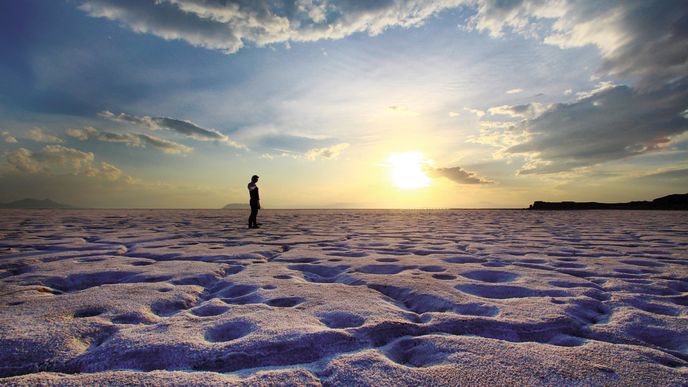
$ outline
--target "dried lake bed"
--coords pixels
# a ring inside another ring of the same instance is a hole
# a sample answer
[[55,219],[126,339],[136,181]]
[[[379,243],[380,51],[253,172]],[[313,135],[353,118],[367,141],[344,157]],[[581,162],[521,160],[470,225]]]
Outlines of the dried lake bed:
[[523,384],[688,385],[688,212],[664,211],[388,210],[263,210],[260,215],[261,229],[246,230],[246,210],[2,210],[0,220],[0,384],[137,384],[460,385]]

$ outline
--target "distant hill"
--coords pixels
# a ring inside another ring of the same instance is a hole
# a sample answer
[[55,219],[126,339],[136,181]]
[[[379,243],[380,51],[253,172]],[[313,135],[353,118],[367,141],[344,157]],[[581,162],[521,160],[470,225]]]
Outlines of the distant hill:
[[600,209],[623,210],[688,210],[688,193],[686,194],[674,194],[658,198],[651,201],[635,201],[623,203],[577,202],[569,201],[559,202],[552,202],[536,201],[528,208],[534,210],[581,210]]
[[0,203],[0,208],[15,209],[46,209],[71,208],[75,208],[75,207],[56,202],[49,199],[38,200],[38,199],[27,198],[7,203]]
[[224,206],[223,209],[249,209],[249,207],[248,203],[231,203]]

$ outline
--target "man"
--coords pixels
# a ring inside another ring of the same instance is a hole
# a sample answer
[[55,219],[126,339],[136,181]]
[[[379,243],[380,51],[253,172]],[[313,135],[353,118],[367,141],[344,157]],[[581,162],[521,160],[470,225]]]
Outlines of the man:
[[248,188],[250,196],[250,202],[251,212],[250,216],[248,220],[248,228],[259,228],[257,224],[257,215],[260,208],[259,195],[259,190],[256,184],[258,182],[259,176],[253,174],[251,181],[248,185]]

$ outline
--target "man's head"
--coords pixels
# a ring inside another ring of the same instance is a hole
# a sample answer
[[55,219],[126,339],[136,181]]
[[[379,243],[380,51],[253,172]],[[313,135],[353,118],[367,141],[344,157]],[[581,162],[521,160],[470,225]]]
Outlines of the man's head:
[[258,181],[259,177],[260,176],[254,175],[253,175],[251,179],[251,181],[255,183],[256,182]]

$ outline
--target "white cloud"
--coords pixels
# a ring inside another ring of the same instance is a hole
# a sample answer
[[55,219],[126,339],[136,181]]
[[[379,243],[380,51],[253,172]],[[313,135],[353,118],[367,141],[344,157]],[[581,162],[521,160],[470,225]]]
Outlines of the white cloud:
[[19,148],[19,149],[9,152],[6,157],[7,162],[18,170],[23,172],[32,173],[36,173],[44,170],[44,167],[37,161],[33,159],[32,154],[28,149],[24,148]]
[[13,144],[18,142],[18,140],[7,131],[3,131],[0,136],[1,136],[4,142],[9,144]]
[[58,137],[51,134],[45,132],[40,128],[37,127],[29,130],[29,138],[34,141],[38,142],[51,143],[60,143],[65,142]]
[[592,90],[588,91],[583,91],[576,93],[576,98],[579,100],[583,99],[588,98],[600,92],[616,87],[617,85],[610,81],[604,81],[598,83]]
[[448,114],[449,117],[456,117],[460,116],[460,113],[458,112],[450,111]]
[[79,173],[89,166],[94,159],[94,154],[91,152],[86,152],[76,149],[53,144],[44,146],[42,150],[38,152],[32,152],[25,148],[20,148],[8,153],[6,158],[8,163],[20,171],[30,173],[46,172],[60,167],[65,168],[71,173]]
[[120,181],[132,183],[136,180],[124,173],[121,169],[107,162],[101,162],[99,167],[94,164],[95,155],[91,152],[86,152],[73,148],[65,147],[61,145],[46,145],[40,151],[32,152],[25,148],[19,148],[6,154],[6,162],[16,170],[30,175],[55,176],[60,173],[65,173],[76,176],[96,177],[109,181]]
[[192,45],[234,53],[247,44],[262,46],[293,41],[305,42],[340,39],[359,32],[376,35],[392,27],[410,28],[420,26],[429,18],[444,10],[464,6],[470,7],[475,13],[463,28],[488,32],[491,37],[500,37],[507,33],[514,33],[564,48],[592,45],[598,47],[604,61],[601,71],[614,76],[630,76],[651,82],[655,80],[667,81],[688,74],[688,63],[685,59],[688,43],[685,38],[688,9],[682,1],[632,1],[612,2],[565,0],[550,1],[536,0],[507,1],[495,0],[442,0],[438,1],[408,0],[365,1],[351,0],[289,0],[277,2],[228,0],[167,0],[145,1],[86,0],[79,7],[89,15],[117,21],[138,33],[149,33],[167,40],[183,40]]
[[503,105],[489,108],[487,112],[491,115],[504,115],[517,118],[526,118],[531,119],[540,115],[549,109],[551,105],[534,102],[534,103],[519,105]]
[[88,0],[79,7],[89,15],[118,21],[136,32],[152,34],[167,40],[183,40],[195,46],[221,50],[227,53],[234,53],[247,44],[262,46],[293,41],[307,42],[325,39],[340,39],[358,32],[376,35],[391,27],[412,27],[421,25],[427,18],[443,10],[462,4],[464,0],[425,1],[421,0],[372,2],[352,0],[333,1],[327,0],[314,2],[309,0],[287,1],[276,3],[261,0],[251,1],[160,0],[153,2],[136,1],[126,2],[111,0]]
[[346,143],[340,143],[329,147],[321,148],[315,148],[308,150],[305,154],[306,159],[311,160],[316,160],[317,158],[330,159],[336,159],[341,153],[344,149],[348,148],[350,144]]
[[90,137],[94,136],[98,132],[95,128],[91,127],[85,127],[80,129],[78,128],[68,128],[65,132],[67,136],[81,140],[86,140]]
[[122,170],[115,166],[106,162],[101,162],[101,167],[89,169],[87,175],[93,177],[98,176],[102,177],[107,180],[112,181],[116,181],[123,177],[123,176],[127,177]]
[[469,108],[465,108],[463,109],[475,115],[480,118],[484,116],[486,112],[478,109]]
[[523,92],[524,90],[520,88],[515,88],[506,91],[506,94],[517,94]]

